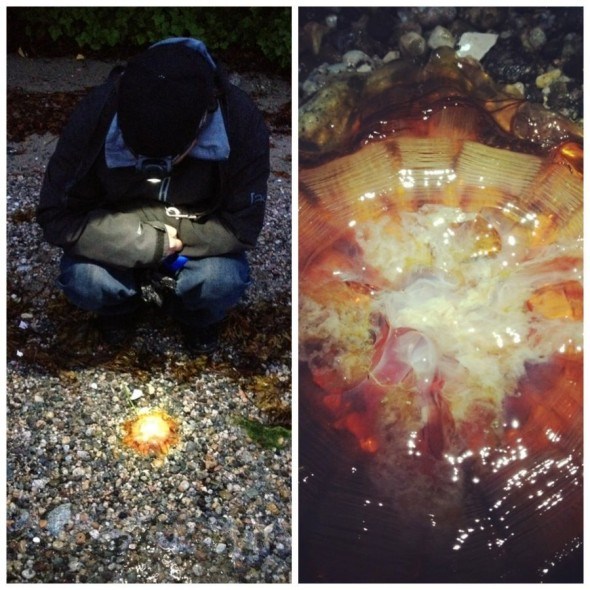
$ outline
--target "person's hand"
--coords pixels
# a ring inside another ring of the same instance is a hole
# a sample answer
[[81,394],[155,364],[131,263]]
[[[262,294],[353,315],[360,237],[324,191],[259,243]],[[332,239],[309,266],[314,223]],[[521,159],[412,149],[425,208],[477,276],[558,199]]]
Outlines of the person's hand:
[[183,249],[183,244],[181,240],[177,236],[177,229],[172,226],[166,224],[165,226],[167,233],[169,241],[169,245],[168,249],[165,253],[165,257],[166,256],[179,252]]

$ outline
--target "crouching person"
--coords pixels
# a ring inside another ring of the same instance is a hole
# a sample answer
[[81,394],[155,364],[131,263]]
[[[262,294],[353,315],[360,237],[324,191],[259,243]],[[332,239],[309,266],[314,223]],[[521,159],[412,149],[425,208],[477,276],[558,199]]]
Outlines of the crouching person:
[[203,43],[194,38],[171,38],[155,44],[122,67],[115,68],[105,83],[90,92],[73,114],[63,132],[45,173],[36,217],[48,242],[63,249],[58,285],[74,305],[97,314],[99,327],[107,344],[121,344],[133,328],[147,274],[156,272],[171,278],[172,287],[162,309],[171,314],[180,324],[186,345],[194,354],[209,353],[217,348],[220,323],[241,298],[250,281],[246,251],[254,247],[263,224],[269,172],[269,133],[260,112],[244,92],[229,83]]

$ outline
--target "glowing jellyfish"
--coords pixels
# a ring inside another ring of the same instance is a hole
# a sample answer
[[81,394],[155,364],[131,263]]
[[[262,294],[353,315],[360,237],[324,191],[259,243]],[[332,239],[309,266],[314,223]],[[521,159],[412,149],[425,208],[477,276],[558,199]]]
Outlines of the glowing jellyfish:
[[167,454],[180,440],[178,423],[162,409],[146,409],[124,423],[123,428],[124,434],[123,443],[142,455],[152,455],[161,456]]

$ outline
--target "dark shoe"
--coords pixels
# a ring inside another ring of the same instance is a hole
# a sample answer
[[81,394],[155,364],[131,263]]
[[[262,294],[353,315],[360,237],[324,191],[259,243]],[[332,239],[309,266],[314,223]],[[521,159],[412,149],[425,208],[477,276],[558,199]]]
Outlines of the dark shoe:
[[204,327],[198,327],[185,324],[181,326],[184,339],[184,343],[189,352],[200,355],[205,354],[210,354],[217,350],[219,343],[220,324],[214,324]]
[[137,313],[125,313],[127,314],[107,315],[99,315],[96,321],[99,333],[103,342],[109,346],[115,347],[120,346],[132,337],[135,331],[137,318]]

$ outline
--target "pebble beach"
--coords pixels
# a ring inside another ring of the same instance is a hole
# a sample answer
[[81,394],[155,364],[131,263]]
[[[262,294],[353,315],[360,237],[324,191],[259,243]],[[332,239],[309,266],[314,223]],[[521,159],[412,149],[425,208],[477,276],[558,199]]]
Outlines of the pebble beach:
[[[272,134],[272,163],[267,214],[258,250],[250,255],[253,284],[224,327],[221,350],[209,358],[188,356],[182,345],[180,333],[154,306],[145,305],[136,334],[122,349],[110,350],[101,343],[92,317],[70,306],[54,284],[61,253],[44,242],[33,216],[45,167],[58,137],[46,131],[8,141],[7,170],[8,311],[7,316],[7,581],[13,583],[116,583],[289,582],[291,578],[291,450],[290,427],[291,385],[290,297],[291,293],[291,135],[284,125],[278,127],[277,114],[290,112],[291,86],[284,79],[232,72],[232,80],[250,93],[266,115]],[[30,93],[40,105],[57,91],[67,93],[98,84],[113,65],[64,59],[31,60],[15,54],[8,59],[9,89]],[[160,408],[175,421],[179,439],[165,455],[143,455],[124,444],[126,422],[150,408]],[[18,112],[18,104],[8,102],[13,118]]]

